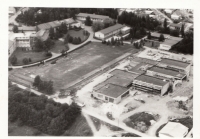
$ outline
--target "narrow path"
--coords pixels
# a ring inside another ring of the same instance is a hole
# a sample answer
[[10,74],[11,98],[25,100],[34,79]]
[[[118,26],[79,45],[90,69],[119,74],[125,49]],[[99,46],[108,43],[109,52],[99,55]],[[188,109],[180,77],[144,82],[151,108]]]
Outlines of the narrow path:
[[83,112],[82,111],[83,116],[87,119],[86,120],[92,131],[94,136],[96,135],[97,131],[95,126],[94,125],[94,124],[91,119],[88,115],[89,114],[87,114]]
[[134,129],[127,126],[122,122],[118,120],[113,121],[109,119],[98,114],[91,111],[89,111],[84,108],[83,107],[82,112],[87,113],[87,114],[92,116],[100,120],[115,126],[121,128],[126,131],[132,133],[133,133],[142,137],[149,137],[149,136]]
[[172,19],[171,19],[164,14],[158,10],[156,9],[152,9],[159,13],[160,16],[161,14],[164,18],[168,19],[171,23],[173,23]]

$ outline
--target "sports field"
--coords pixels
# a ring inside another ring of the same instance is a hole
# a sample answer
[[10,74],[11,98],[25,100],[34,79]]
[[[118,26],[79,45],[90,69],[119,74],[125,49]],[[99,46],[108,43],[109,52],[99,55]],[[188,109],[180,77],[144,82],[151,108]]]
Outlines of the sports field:
[[135,49],[131,46],[126,44],[122,46],[115,47],[106,45],[98,42],[93,42],[71,53],[69,53],[67,58],[62,58],[58,60],[56,64],[53,65],[49,63],[43,66],[39,66],[22,69],[13,70],[8,73],[13,75],[17,74],[20,74],[29,78],[31,74],[32,75],[39,75],[44,78],[42,79],[48,80],[52,80],[54,83],[54,88],[58,90],[61,88],[63,88],[72,82],[82,77],[86,74],[93,71],[94,70],[111,61],[127,52],[131,52],[132,51],[134,53],[138,52],[138,49]]

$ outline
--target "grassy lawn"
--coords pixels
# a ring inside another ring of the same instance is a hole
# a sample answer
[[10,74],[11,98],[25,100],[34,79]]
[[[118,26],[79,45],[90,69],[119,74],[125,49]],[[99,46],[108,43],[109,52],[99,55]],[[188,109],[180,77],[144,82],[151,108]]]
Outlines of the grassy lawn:
[[17,48],[12,55],[13,56],[15,55],[17,58],[17,63],[14,65],[24,65],[23,63],[23,59],[26,58],[31,58],[32,62],[29,63],[32,63],[37,62],[45,59],[48,58],[45,54],[46,54],[45,52],[41,52],[27,51],[23,51],[19,48]]
[[94,70],[111,61],[127,52],[131,52],[135,53],[139,51],[139,50],[134,48],[131,46],[126,44],[118,47],[108,46],[98,42],[93,42],[71,53],[69,53],[67,58],[58,60],[56,64],[54,65],[51,64],[47,65],[40,67],[42,66],[31,67],[27,69],[13,70],[8,73],[13,74],[24,74],[27,76],[31,75],[30,74],[42,76],[44,80],[52,80],[54,83],[54,88],[59,90],[74,81],[82,77],[86,74]]
[[[80,37],[81,38],[81,42],[83,42],[87,40],[89,36],[84,36],[83,33],[84,30],[82,29],[78,31],[73,30],[69,30],[68,33],[63,36],[63,40],[65,38],[67,34],[68,34],[74,38],[74,37],[78,37],[76,38]],[[52,52],[59,53],[63,50],[65,50],[65,46],[64,42],[59,40],[55,40],[54,42],[55,44],[53,48],[51,50]]]
[[8,136],[49,136],[46,134],[42,133],[36,129],[31,127],[25,126],[19,126],[17,122],[11,123],[12,122],[8,122]]
[[78,31],[73,30],[69,30],[67,34],[68,34],[74,38],[77,37],[77,38],[80,37],[81,38],[81,42],[84,42],[88,37],[89,36],[84,36],[83,33],[84,30],[82,29]]
[[61,51],[66,49],[64,43],[63,42],[59,40],[55,40],[54,43],[55,43],[54,46],[50,51],[56,53],[61,53]]
[[88,124],[87,123],[87,122],[84,116],[80,115],[82,116],[79,116],[76,120],[76,122],[69,128],[71,129],[66,130],[64,134],[61,136],[93,136],[93,134]]

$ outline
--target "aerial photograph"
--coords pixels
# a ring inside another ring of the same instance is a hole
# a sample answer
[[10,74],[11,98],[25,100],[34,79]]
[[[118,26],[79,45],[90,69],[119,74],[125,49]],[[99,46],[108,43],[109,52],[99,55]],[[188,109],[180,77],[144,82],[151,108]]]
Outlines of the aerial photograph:
[[106,8],[36,7],[8,7],[8,14],[8,94],[8,136],[40,136],[45,137],[49,136],[94,137],[169,137],[193,138],[193,34],[193,9],[144,8]]

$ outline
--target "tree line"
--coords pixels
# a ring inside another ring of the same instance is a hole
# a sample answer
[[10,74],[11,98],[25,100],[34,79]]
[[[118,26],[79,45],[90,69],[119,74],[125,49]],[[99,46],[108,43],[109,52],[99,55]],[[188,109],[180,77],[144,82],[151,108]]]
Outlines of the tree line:
[[51,135],[59,135],[64,134],[65,130],[69,129],[76,119],[81,113],[81,109],[74,103],[70,104],[72,105],[58,103],[50,99],[43,95],[42,96],[38,96],[28,91],[25,91],[13,85],[9,85],[9,90],[8,117],[10,122],[18,122],[20,126],[21,125],[24,125],[32,127],[38,129],[40,132],[45,133]]
[[65,19],[70,18],[76,18],[75,15],[81,12],[86,13],[103,15],[111,17],[109,18],[117,19],[118,13],[117,9],[111,8],[29,8],[29,10],[23,12],[17,16],[16,21],[22,23],[29,26],[33,26],[44,23],[50,22],[52,21]]
[[29,8],[29,10],[23,12],[17,16],[16,21],[24,24],[30,26],[35,26],[39,24],[50,22],[52,21],[65,19],[70,18],[74,18],[75,20],[75,14],[78,14],[80,12],[79,8]]

